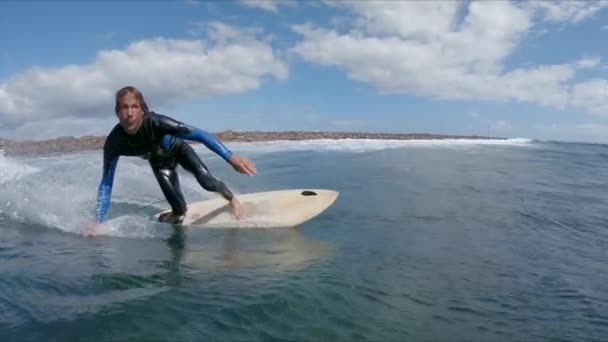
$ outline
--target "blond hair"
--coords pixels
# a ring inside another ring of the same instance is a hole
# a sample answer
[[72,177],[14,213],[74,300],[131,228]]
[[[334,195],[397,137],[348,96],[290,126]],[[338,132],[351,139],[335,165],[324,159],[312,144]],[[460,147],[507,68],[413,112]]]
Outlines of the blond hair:
[[123,97],[128,94],[134,94],[139,102],[141,107],[144,112],[148,112],[149,111],[148,107],[140,90],[132,86],[126,86],[118,90],[116,94],[115,113],[118,114],[120,109],[120,102]]

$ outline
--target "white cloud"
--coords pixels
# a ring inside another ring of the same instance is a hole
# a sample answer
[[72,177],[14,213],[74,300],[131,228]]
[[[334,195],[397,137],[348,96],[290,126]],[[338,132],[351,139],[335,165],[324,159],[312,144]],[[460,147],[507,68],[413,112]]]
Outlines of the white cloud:
[[290,6],[292,7],[297,5],[297,1],[287,0],[239,0],[243,5],[249,7],[256,8],[275,13],[279,12],[278,11],[278,6]]
[[595,79],[588,81],[579,83],[573,86],[571,103],[576,106],[585,109],[591,113],[600,116],[608,116],[608,80],[602,79]]
[[540,0],[527,2],[525,5],[543,15],[543,19],[550,22],[565,22],[578,23],[593,16],[603,8],[608,6],[608,1],[574,1],[570,0],[562,1],[550,1]]
[[578,68],[594,68],[599,66],[602,60],[598,57],[590,58],[592,57],[588,58],[584,58],[580,59],[577,63]]
[[351,8],[357,14],[356,25],[364,29],[371,34],[397,34],[403,38],[418,38],[422,40],[428,40],[449,32],[454,24],[454,19],[462,3],[451,1],[443,1],[437,2],[427,1],[407,1],[387,3],[380,1],[363,2],[357,1],[345,1],[338,4],[347,8]]
[[504,64],[534,27],[536,14],[544,14],[544,19],[552,21],[577,22],[591,17],[603,4],[585,2],[545,4],[498,1],[486,2],[478,1],[467,3],[447,1],[338,1],[329,4],[343,8],[355,15],[350,30],[337,31],[308,24],[293,25],[292,29],[304,38],[291,50],[307,61],[340,68],[351,79],[371,84],[384,93],[404,93],[446,99],[463,99],[503,101],[507,100],[524,101],[562,109],[570,104],[571,84],[578,69],[599,66],[599,59],[592,58],[556,65],[539,65],[506,70]]
[[43,121],[35,121],[27,122],[15,128],[4,129],[0,128],[0,137],[16,141],[27,140],[41,140],[54,139],[61,136],[67,136],[80,137],[88,135],[104,136],[119,122],[111,110],[107,111],[106,118],[94,118],[68,117],[54,118]]
[[169,105],[179,100],[200,99],[245,91],[257,88],[265,77],[287,78],[287,65],[278,58],[268,44],[255,38],[250,31],[244,31],[219,23],[211,23],[209,27],[208,40],[177,40],[158,38],[134,42],[123,50],[107,50],[99,52],[95,60],[87,65],[73,65],[57,68],[44,68],[34,67],[0,83],[0,127],[16,127],[28,123],[72,116],[85,117],[105,117],[113,114],[113,97],[116,90],[125,85],[133,85],[141,89],[150,102],[156,106]]
[[262,37],[260,36],[264,34],[264,28],[255,26],[245,27],[237,27],[220,22],[205,22],[199,21],[190,23],[191,28],[189,31],[190,35],[205,37],[219,44],[224,45],[232,43],[236,43],[247,40],[252,41],[268,41],[273,39],[275,34],[267,34]]

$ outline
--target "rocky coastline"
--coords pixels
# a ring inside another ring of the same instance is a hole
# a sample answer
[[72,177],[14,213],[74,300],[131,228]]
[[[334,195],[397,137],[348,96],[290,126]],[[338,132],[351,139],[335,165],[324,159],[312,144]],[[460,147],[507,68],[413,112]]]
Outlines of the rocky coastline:
[[[370,139],[393,140],[410,140],[465,139],[504,139],[506,138],[488,137],[473,135],[444,135],[421,133],[380,133],[358,132],[326,132],[304,131],[279,131],[275,132],[253,131],[228,131],[213,133],[221,142],[251,142],[290,140],[343,139]],[[84,136],[79,138],[73,137],[60,137],[55,139],[35,141],[16,141],[0,138],[0,150],[3,150],[5,155],[12,156],[34,156],[95,150],[101,149],[107,136]]]

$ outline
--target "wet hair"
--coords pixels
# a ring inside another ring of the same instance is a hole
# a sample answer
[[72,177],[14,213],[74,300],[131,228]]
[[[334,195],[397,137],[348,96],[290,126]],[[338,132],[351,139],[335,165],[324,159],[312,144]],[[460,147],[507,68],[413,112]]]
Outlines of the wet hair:
[[132,86],[126,86],[118,90],[116,94],[115,113],[118,115],[120,108],[120,101],[122,97],[128,94],[134,94],[136,98],[139,102],[142,109],[144,113],[149,111],[148,107],[140,90]]

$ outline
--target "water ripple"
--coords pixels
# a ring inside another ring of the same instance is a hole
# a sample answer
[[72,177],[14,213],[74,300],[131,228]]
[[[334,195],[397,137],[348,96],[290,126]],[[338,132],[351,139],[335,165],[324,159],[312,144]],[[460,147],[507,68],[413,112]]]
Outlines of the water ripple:
[[[533,143],[520,146],[469,147],[458,149],[403,147],[366,153],[300,151],[298,157],[277,151],[261,160],[259,184],[253,185],[229,174],[227,181],[244,192],[262,184],[289,186],[298,183],[340,189],[341,197],[325,214],[294,230],[187,230],[178,235],[154,225],[123,226],[126,238],[108,236],[92,239],[51,228],[25,200],[24,190],[6,185],[2,197],[16,213],[0,212],[0,266],[0,340],[173,340],[408,341],[606,340],[608,336],[608,287],[605,280],[608,217],[604,213],[608,201],[605,163],[607,146]],[[68,163],[60,158],[33,161],[59,184],[49,185],[28,176],[27,185],[51,198],[74,196],[74,208],[46,208],[45,215],[58,216],[51,221],[71,221],[95,203],[90,194],[66,192],[62,171],[73,165],[97,165],[92,155],[73,156]],[[139,205],[113,205],[113,216],[135,215],[144,223],[156,208],[143,209],[141,204],[158,194],[154,182],[147,190],[140,181],[117,188],[118,197],[129,198]],[[95,188],[97,180],[78,169],[83,176],[77,188]],[[150,171],[145,163],[132,162],[127,165],[137,176]],[[327,167],[318,168],[300,161],[314,158]],[[188,195],[200,196],[195,187],[188,186]]]

